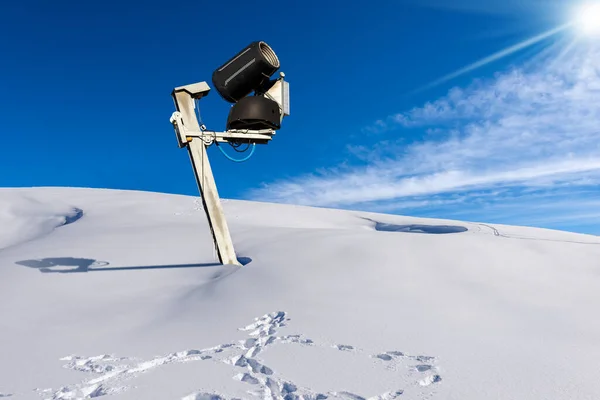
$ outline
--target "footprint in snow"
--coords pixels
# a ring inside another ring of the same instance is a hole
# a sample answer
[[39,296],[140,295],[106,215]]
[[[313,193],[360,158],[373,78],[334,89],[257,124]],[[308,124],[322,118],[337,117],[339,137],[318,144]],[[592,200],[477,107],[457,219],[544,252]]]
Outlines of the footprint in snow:
[[440,375],[430,375],[419,381],[419,384],[422,386],[428,386],[432,384],[440,382],[442,379]]
[[418,365],[414,368],[419,372],[424,372],[428,371],[432,369],[432,366],[430,365]]
[[198,393],[194,393],[184,397],[182,400],[226,400],[225,398],[217,394],[200,392]]

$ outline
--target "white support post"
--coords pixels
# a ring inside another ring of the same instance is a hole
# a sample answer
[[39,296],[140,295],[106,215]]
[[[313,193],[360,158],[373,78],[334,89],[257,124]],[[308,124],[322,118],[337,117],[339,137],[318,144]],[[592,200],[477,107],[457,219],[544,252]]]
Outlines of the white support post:
[[[204,208],[209,224],[219,259],[222,264],[231,264],[241,266],[237,259],[231,237],[219,197],[216,184],[209,161],[205,143],[201,137],[186,137],[185,143],[180,142],[180,146],[187,146],[198,185]],[[181,121],[184,126],[174,126],[178,134],[187,130],[200,131],[200,127],[194,111],[194,99],[192,95],[199,95],[192,89],[197,89],[196,84],[174,89],[172,94],[178,111],[181,115]],[[201,94],[200,97],[208,93],[208,85]]]

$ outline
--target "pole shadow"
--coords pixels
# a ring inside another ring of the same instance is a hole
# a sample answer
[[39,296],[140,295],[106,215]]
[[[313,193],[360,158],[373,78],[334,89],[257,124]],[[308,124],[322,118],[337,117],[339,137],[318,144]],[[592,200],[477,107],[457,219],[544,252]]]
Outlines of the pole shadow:
[[[99,261],[94,259],[67,257],[55,257],[53,258],[46,258],[17,261],[16,264],[27,267],[37,269],[42,273],[74,273],[97,272],[122,271],[143,270],[168,269],[191,268],[218,267],[223,265],[217,262],[184,264],[158,265],[128,266],[105,267],[111,263],[104,261]],[[241,257],[237,259],[242,265],[246,265],[252,261],[249,257]]]

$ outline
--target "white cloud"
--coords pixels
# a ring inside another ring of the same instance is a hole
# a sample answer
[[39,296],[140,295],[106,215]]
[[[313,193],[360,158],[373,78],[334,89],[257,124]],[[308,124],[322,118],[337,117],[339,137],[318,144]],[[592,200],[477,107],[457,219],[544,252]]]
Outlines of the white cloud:
[[401,128],[403,132],[428,131],[420,140],[405,144],[386,141],[385,151],[378,145],[371,152],[366,145],[351,147],[351,153],[365,161],[367,165],[339,167],[319,174],[309,174],[292,180],[270,183],[251,193],[252,199],[322,206],[347,207],[365,206],[370,203],[398,201],[422,201],[423,196],[456,193],[512,187],[529,188],[532,192],[557,187],[581,187],[596,184],[600,179],[600,48],[587,48],[573,52],[559,61],[545,59],[532,66],[512,70],[496,75],[492,80],[475,82],[470,87],[453,89],[444,97],[420,107],[374,122],[373,130]]

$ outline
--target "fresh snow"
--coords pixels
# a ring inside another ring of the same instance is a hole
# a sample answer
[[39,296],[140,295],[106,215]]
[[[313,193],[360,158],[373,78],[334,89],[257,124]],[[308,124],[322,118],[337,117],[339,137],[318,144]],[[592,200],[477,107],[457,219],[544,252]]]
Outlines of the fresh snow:
[[236,250],[245,267],[218,266],[201,202],[193,197],[143,192],[68,188],[0,189],[0,399],[82,399],[86,398],[207,400],[254,399],[599,399],[600,390],[600,237],[539,229],[239,201],[223,201]]

